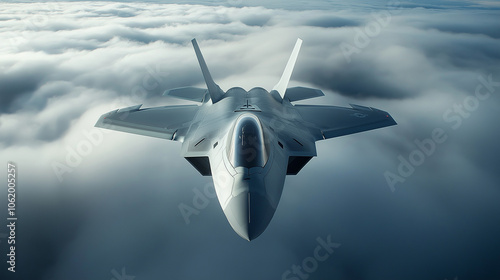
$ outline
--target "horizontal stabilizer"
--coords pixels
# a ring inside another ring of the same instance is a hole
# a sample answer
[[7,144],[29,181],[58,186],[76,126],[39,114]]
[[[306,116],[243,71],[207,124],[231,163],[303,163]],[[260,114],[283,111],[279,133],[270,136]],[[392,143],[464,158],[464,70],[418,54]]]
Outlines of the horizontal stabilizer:
[[204,98],[207,93],[207,89],[192,87],[179,87],[181,88],[176,88],[168,90],[164,92],[163,96],[169,96],[181,99],[193,101],[198,102],[203,102]]
[[321,90],[317,89],[302,87],[292,87],[294,88],[290,88],[286,89],[285,95],[285,99],[288,99],[290,102],[302,100],[318,97],[324,96],[324,94]]

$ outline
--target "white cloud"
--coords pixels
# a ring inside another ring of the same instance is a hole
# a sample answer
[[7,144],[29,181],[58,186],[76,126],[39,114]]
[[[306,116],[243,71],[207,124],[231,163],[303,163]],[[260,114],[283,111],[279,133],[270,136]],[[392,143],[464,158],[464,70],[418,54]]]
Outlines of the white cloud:
[[[454,130],[443,118],[443,113],[475,93],[479,75],[500,81],[497,10],[449,9],[428,9],[436,3],[405,3],[400,13],[392,15],[391,21],[347,62],[339,47],[344,42],[355,44],[356,34],[374,20],[370,13],[385,9],[385,4],[344,3],[334,6],[316,1],[308,6],[298,2],[277,9],[258,6],[259,1],[221,2],[222,6],[170,5],[151,3],[71,2],[43,4],[2,4],[0,15],[0,157],[19,163],[27,224],[35,231],[37,218],[28,212],[38,207],[43,217],[62,211],[52,225],[80,223],[81,228],[64,227],[63,237],[48,258],[51,269],[42,264],[33,269],[39,278],[65,279],[83,265],[92,265],[90,257],[77,262],[76,258],[97,239],[92,251],[107,256],[95,270],[88,272],[91,278],[112,277],[114,251],[106,251],[109,244],[121,255],[118,259],[135,275],[167,275],[158,265],[169,261],[168,270],[178,278],[222,275],[224,263],[236,264],[226,274],[247,279],[262,278],[259,271],[277,278],[292,264],[309,255],[316,236],[333,233],[343,245],[333,262],[315,272],[317,277],[337,275],[347,279],[371,278],[365,275],[396,275],[392,278],[422,279],[434,272],[420,271],[413,276],[406,272],[426,265],[442,262],[442,255],[451,254],[438,273],[479,273],[482,267],[462,254],[453,254],[455,246],[470,242],[467,252],[474,256],[489,246],[498,247],[498,218],[483,218],[487,208],[497,212],[497,144],[500,133],[496,127],[499,88]],[[106,132],[92,127],[100,115],[113,109],[143,103],[144,107],[165,105],[175,101],[160,96],[165,89],[188,85],[205,86],[190,42],[193,37],[197,38],[214,78],[224,90],[238,85],[248,90],[258,85],[270,90],[280,77],[296,38],[301,37],[304,41],[291,84],[321,88],[328,96],[307,103],[343,106],[350,102],[390,111],[400,125],[391,128],[318,143],[318,155],[297,177],[288,177],[280,209],[265,234],[249,246],[232,233],[215,200],[191,227],[185,227],[177,208],[178,203],[192,200],[192,186],[207,183],[179,155],[179,144],[116,132]],[[415,148],[414,140],[429,137],[435,127],[442,127],[450,138],[392,194],[383,177],[383,171],[397,169],[399,155],[407,156]],[[66,163],[70,150],[75,150],[91,142],[91,151],[59,182],[52,168],[53,162]],[[29,250],[45,252],[41,240],[52,240],[53,229],[44,226]],[[423,258],[410,255],[417,247],[445,252],[438,258]],[[453,231],[462,228],[461,219],[477,230],[469,235]],[[102,131],[102,140],[95,144],[87,136],[92,131]],[[204,266],[204,270],[187,272],[193,266],[202,265],[208,258],[218,264]],[[261,269],[248,270],[244,264],[260,258]],[[202,233],[209,242],[191,241],[185,246],[178,240],[197,239]],[[422,230],[423,240],[408,240],[415,230]],[[411,260],[394,270],[391,264],[404,258]],[[145,242],[144,249],[141,242],[126,246],[134,237]],[[150,254],[147,265],[137,252]],[[359,263],[361,275],[351,271]],[[470,215],[465,215],[462,204],[470,208]],[[27,254],[38,264],[37,254]],[[128,230],[128,234],[120,240],[120,232]],[[193,257],[187,266],[184,255]],[[490,243],[486,245],[476,241],[483,238]],[[381,269],[369,268],[377,261]],[[270,257],[276,265],[267,266]],[[234,258],[233,251],[243,252]],[[487,228],[491,234],[482,235]]]

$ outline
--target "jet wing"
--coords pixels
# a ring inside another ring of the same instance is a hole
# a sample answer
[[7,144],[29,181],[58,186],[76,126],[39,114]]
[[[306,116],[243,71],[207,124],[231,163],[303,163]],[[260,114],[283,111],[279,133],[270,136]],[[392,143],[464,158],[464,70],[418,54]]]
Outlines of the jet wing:
[[335,106],[303,105],[295,105],[295,107],[307,125],[313,132],[316,140],[322,140],[360,132],[389,126],[397,124],[388,112],[373,108],[350,104],[352,108],[339,107]]
[[142,104],[134,106],[112,111],[101,116],[95,126],[108,129],[160,138],[182,142],[186,133],[190,127],[191,123],[198,111],[199,106],[195,105],[189,105],[169,106],[141,109]]

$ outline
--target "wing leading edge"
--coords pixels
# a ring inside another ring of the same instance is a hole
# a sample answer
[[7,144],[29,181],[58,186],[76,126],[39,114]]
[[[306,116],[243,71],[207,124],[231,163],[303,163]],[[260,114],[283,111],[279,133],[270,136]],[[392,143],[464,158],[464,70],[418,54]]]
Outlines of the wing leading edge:
[[314,133],[315,140],[320,140],[332,138],[389,126],[397,124],[390,114],[384,111],[369,107],[350,104],[352,108],[339,107],[335,106],[307,105],[296,105],[294,106],[302,117],[308,127],[310,127]]

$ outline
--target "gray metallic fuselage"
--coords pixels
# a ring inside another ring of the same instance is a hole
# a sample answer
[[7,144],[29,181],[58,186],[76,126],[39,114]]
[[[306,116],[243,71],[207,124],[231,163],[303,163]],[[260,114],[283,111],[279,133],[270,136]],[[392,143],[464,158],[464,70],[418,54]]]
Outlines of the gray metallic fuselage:
[[[297,115],[290,103],[286,104],[279,102],[263,88],[254,88],[248,92],[241,88],[232,88],[226,92],[226,97],[222,100],[213,105],[209,99],[202,104],[198,114],[194,119],[192,127],[187,133],[183,143],[183,156],[188,156],[196,151],[196,144],[210,145],[212,148],[208,155],[215,188],[220,204],[229,222],[235,231],[242,237],[248,240],[252,240],[261,234],[266,228],[274,214],[281,196],[287,171],[288,155],[285,145],[291,142],[287,139],[280,139],[280,135],[293,139],[300,139],[301,143],[308,143],[314,146],[314,138],[305,136],[309,134],[307,128],[294,121],[292,116]],[[238,120],[250,117],[257,118],[261,126],[264,142],[247,147],[242,153],[235,156],[241,163],[236,163],[230,158],[231,150],[237,149],[241,144],[233,139]],[[267,158],[264,163],[253,166],[242,166],[241,161],[247,162],[251,161],[261,153],[266,153]],[[221,127],[221,119],[228,126]],[[281,135],[280,131],[286,132]]]

